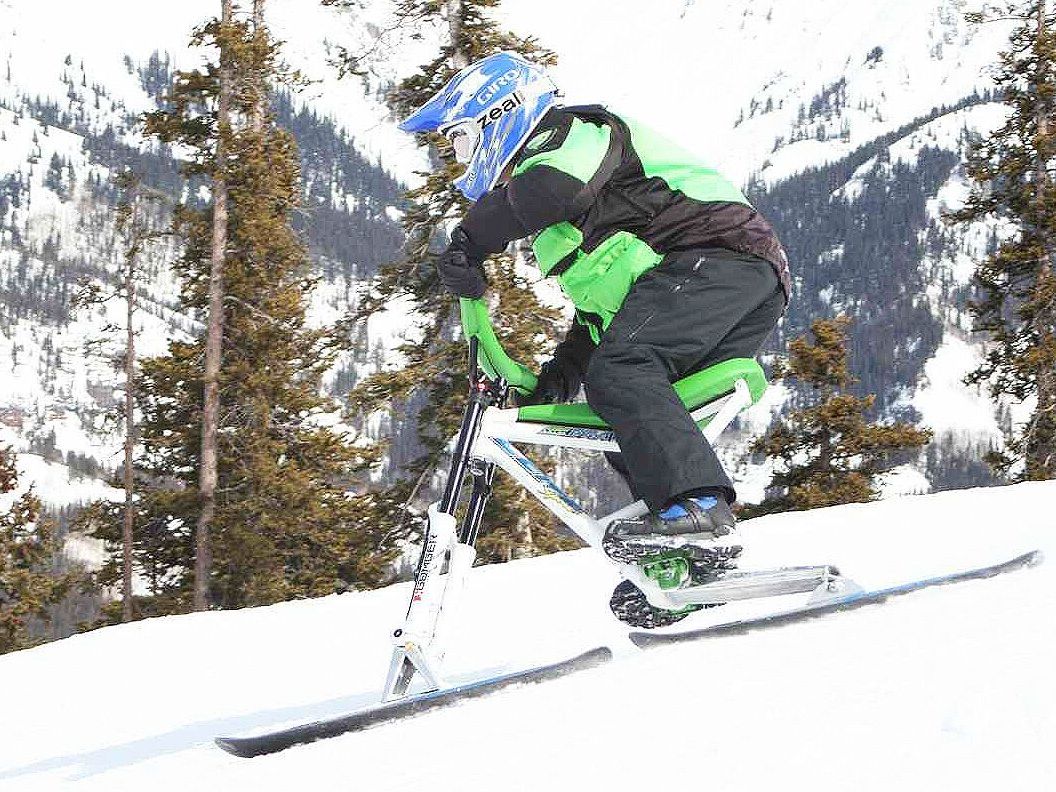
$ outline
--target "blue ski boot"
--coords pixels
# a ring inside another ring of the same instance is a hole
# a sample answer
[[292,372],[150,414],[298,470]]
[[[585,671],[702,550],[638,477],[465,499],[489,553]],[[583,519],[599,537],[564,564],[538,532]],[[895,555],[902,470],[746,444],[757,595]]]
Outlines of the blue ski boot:
[[639,563],[643,560],[672,550],[684,552],[687,558],[694,559],[709,556],[716,546],[716,540],[732,533],[736,526],[736,519],[722,494],[682,497],[657,514],[650,514],[641,518],[619,520],[610,524],[603,539],[603,549],[612,559],[622,563]]
[[[603,550],[617,562],[638,565],[653,584],[662,590],[701,585],[720,579],[726,573],[736,568],[736,561],[742,550],[740,546],[717,540],[731,534],[736,526],[736,520],[723,496],[717,494],[683,497],[658,514],[651,514],[643,518],[616,521],[608,527],[602,543]],[[644,593],[629,580],[623,580],[614,591],[609,606],[618,619],[634,627],[648,629],[670,625],[707,606],[691,605],[676,611],[659,609],[649,603]]]

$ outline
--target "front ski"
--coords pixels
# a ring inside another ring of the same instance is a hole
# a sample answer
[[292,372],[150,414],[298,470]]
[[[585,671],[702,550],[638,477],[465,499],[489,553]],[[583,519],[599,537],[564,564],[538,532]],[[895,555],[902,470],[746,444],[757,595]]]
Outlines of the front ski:
[[646,648],[694,640],[742,634],[761,629],[780,626],[832,613],[883,602],[890,598],[907,594],[926,588],[988,578],[1040,564],[1043,559],[1041,550],[1035,550],[999,564],[910,582],[882,589],[869,591],[854,591],[792,609],[762,616],[723,623],[695,630],[671,633],[633,632],[629,634],[630,640],[639,647]]
[[598,647],[563,661],[405,698],[334,718],[297,726],[271,733],[248,737],[221,737],[214,740],[220,748],[238,757],[249,758],[277,752],[297,745],[359,731],[400,719],[411,717],[471,698],[482,697],[511,686],[545,681],[597,666],[612,659],[612,651],[607,647]]

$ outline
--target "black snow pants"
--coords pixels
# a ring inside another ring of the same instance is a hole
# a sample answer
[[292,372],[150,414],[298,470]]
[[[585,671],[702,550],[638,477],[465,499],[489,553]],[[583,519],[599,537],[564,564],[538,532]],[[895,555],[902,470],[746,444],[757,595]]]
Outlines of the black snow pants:
[[713,449],[693,421],[672,387],[674,381],[725,360],[756,355],[784,312],[785,296],[772,266],[765,260],[721,248],[670,253],[659,266],[639,277],[591,356],[584,382],[588,404],[613,428],[623,455],[609,455],[613,466],[625,476],[633,495],[657,512],[683,494],[706,488],[722,488],[731,504],[737,496]]

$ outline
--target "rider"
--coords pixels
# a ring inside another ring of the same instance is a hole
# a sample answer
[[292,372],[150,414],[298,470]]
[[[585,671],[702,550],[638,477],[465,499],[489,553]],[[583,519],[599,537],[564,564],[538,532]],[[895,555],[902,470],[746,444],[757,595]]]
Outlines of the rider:
[[513,52],[501,52],[464,68],[438,93],[399,126],[406,132],[438,131],[447,137],[466,172],[454,183],[473,204],[451,235],[450,245],[436,260],[441,282],[456,296],[479,299],[487,289],[483,261],[516,240],[535,235],[533,247],[542,275],[556,278],[577,309],[570,332],[541,370],[529,403],[569,402],[584,385],[588,405],[612,427],[623,456],[610,459],[650,510],[647,518],[614,522],[605,540],[606,549],[619,560],[635,561],[643,547],[671,547],[728,534],[734,527],[735,490],[716,455],[672,387],[673,382],[726,359],[755,356],[785,310],[790,290],[787,257],[773,229],[732,182],[644,125],[600,106],[562,106],[546,71]]

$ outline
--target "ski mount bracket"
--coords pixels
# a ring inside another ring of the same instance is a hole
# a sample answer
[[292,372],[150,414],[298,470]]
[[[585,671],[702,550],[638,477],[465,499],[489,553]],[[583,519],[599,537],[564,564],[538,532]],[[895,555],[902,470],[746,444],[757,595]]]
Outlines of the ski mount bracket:
[[845,597],[862,589],[852,580],[843,577],[835,567],[826,565],[789,567],[768,570],[734,571],[726,573],[715,581],[699,585],[674,588],[664,588],[638,565],[621,565],[621,575],[641,589],[652,606],[665,610],[677,611],[691,605],[717,605],[729,602],[794,594],[810,593],[810,604],[823,603],[829,599]]

